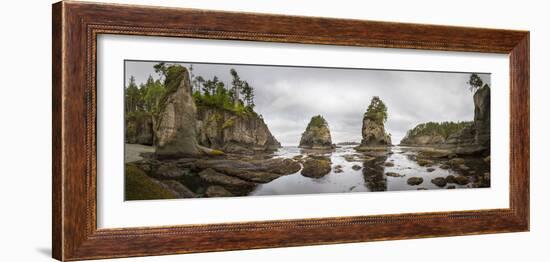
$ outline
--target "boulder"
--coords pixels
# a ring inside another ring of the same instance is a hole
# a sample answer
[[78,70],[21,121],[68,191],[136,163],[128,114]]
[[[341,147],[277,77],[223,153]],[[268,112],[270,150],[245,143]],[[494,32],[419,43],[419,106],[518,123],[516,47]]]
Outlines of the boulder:
[[431,166],[434,162],[433,160],[423,159],[416,159],[418,165],[423,166]]
[[445,178],[447,183],[456,183],[455,176],[453,175],[449,175]]
[[311,157],[307,159],[306,160],[303,165],[304,166],[301,172],[302,175],[307,177],[318,178],[322,177],[330,173],[331,169],[331,164],[330,159],[326,158],[311,158]]
[[318,115],[313,117],[312,117],[305,131],[302,135],[300,140],[299,147],[305,149],[311,149],[330,150],[335,148],[334,144],[332,143],[331,136],[328,124],[322,116]]
[[432,178],[431,182],[439,187],[444,187],[447,183],[446,178],[442,177],[437,177],[433,179]]
[[465,185],[469,183],[470,181],[466,176],[458,175],[460,176],[455,176],[454,179],[455,179],[455,183],[459,185]]
[[435,171],[435,168],[430,167],[426,169],[427,172],[431,172]]
[[358,171],[356,170],[361,170],[362,167],[359,165],[354,165],[353,164],[352,169]]
[[422,177],[412,177],[408,179],[407,180],[407,184],[412,185],[418,185],[422,184],[424,180],[423,179]]

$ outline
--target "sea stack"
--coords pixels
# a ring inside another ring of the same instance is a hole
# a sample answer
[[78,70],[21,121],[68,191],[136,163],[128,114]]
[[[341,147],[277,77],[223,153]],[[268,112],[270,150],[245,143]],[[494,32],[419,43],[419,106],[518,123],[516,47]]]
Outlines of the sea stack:
[[330,150],[336,147],[332,142],[329,127],[327,121],[320,115],[316,116],[312,117],[305,131],[302,135],[299,145],[299,147],[303,149],[324,150]]
[[366,112],[364,113],[362,125],[362,140],[360,145],[355,149],[360,150],[366,150],[383,147],[391,146],[391,137],[385,130],[384,124],[387,119],[387,108],[383,102],[378,96],[374,96]]
[[192,89],[188,71],[184,66],[174,65],[168,71],[165,82],[166,92],[158,117],[158,122],[155,127],[156,145],[156,156],[161,157],[192,156],[200,155],[202,151],[197,142],[196,125],[196,115],[197,109],[192,96]]

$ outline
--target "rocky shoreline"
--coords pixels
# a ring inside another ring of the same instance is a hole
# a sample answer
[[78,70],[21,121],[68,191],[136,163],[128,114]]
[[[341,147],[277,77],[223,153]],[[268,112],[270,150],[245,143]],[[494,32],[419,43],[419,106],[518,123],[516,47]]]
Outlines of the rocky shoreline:
[[[313,116],[301,136],[298,147],[299,153],[290,157],[280,157],[275,154],[281,150],[281,145],[271,133],[263,118],[250,108],[244,111],[233,111],[198,103],[194,96],[189,74],[186,68],[178,66],[167,69],[165,84],[167,91],[159,105],[159,110],[154,114],[133,113],[126,120],[126,143],[152,145],[148,147],[126,146],[127,151],[136,148],[144,151],[140,154],[126,151],[127,158],[125,166],[125,192],[127,200],[144,199],[217,197],[247,196],[263,186],[290,176],[317,182],[336,176],[345,176],[344,172],[361,175],[361,183],[370,191],[388,191],[393,184],[407,185],[407,189],[426,189],[430,186],[435,188],[490,187],[490,91],[488,86],[482,87],[474,94],[475,112],[474,121],[465,125],[450,133],[427,132],[421,128],[414,128],[401,142],[401,147],[392,146],[391,134],[387,133],[384,125],[387,119],[387,108],[380,98],[373,97],[367,110],[363,115],[361,133],[361,142],[344,142],[337,145],[333,143],[328,123],[321,115]],[[345,190],[356,190],[357,184]]]

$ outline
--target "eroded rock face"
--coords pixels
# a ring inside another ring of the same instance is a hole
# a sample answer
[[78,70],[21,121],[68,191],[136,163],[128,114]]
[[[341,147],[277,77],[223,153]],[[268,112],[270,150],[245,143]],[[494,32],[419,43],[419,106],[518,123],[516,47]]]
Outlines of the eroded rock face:
[[366,115],[363,118],[363,126],[361,129],[361,133],[362,137],[361,144],[354,149],[361,151],[367,151],[377,147],[384,147],[391,146],[391,138],[384,127],[384,123],[382,122],[369,119]]
[[128,116],[125,121],[125,137],[126,143],[134,144],[153,145],[153,120],[152,116],[146,113],[140,112],[135,112]]
[[386,133],[385,129],[384,124],[372,120],[365,116],[363,120],[362,131],[362,139],[360,147],[379,146],[387,146],[391,145],[391,137]]
[[332,143],[331,136],[328,124],[322,116],[318,115],[311,118],[310,122],[307,127],[300,140],[299,147],[305,149],[332,149],[336,146]]
[[197,137],[200,144],[207,147],[220,150],[227,153],[233,153],[250,154],[256,151],[273,151],[279,148],[280,144],[271,133],[263,119],[254,114],[246,114],[238,115],[234,112],[213,108],[201,108],[198,109],[197,120]]
[[475,111],[474,114],[474,125],[476,130],[475,139],[476,144],[486,148],[490,148],[490,87],[486,85],[478,90],[477,90],[474,96]]
[[175,70],[170,70],[166,78],[166,86],[168,90],[160,111],[157,124],[155,129],[156,143],[156,156],[164,157],[196,156],[202,154],[196,138],[196,114],[197,110],[192,95],[192,89],[189,78],[189,74],[186,68],[179,66]]

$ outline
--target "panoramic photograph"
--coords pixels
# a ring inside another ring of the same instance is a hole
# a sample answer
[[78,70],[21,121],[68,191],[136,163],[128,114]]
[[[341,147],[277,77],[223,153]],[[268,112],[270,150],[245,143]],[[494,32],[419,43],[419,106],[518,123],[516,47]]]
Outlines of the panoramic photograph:
[[490,100],[491,78],[490,73],[417,71],[268,65],[227,64],[187,62],[125,60],[124,67],[125,182],[124,187],[125,200],[139,200],[286,195],[418,190],[439,190],[489,188],[491,184],[490,165]]

